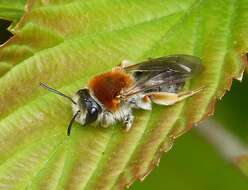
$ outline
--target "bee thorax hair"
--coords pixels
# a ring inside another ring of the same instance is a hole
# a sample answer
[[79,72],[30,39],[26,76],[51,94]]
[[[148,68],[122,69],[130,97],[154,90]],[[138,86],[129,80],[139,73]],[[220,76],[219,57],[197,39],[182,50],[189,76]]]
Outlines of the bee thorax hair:
[[130,75],[123,71],[119,69],[118,69],[105,73],[96,76],[90,81],[89,86],[94,95],[98,100],[100,102],[109,110],[113,111],[117,111],[121,105],[120,106],[121,103],[119,99],[119,96],[122,90],[123,89],[127,88],[133,84],[133,79]]
[[107,111],[107,110],[102,113],[99,120],[102,127],[107,127],[117,122],[122,122],[127,131],[132,127],[134,117],[132,113],[131,107],[125,104],[124,104],[120,106],[120,107],[117,111],[113,112]]

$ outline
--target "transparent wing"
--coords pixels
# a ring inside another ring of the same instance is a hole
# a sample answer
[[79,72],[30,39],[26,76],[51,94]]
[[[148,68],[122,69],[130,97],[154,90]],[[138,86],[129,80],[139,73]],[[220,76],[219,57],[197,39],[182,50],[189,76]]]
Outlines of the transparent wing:
[[173,70],[184,73],[191,72],[197,72],[202,69],[201,63],[201,59],[198,57],[189,55],[179,54],[178,55],[174,55],[168,56],[152,59],[136,64],[123,68],[128,72],[139,72],[137,71],[144,72],[157,72],[169,70]]
[[202,69],[201,61],[198,57],[187,55],[172,55],[172,56],[156,58],[157,59],[152,59],[133,65],[124,68],[126,72],[127,72],[133,75],[136,81],[134,85],[127,89],[123,92],[123,96],[130,96],[141,92],[145,93],[158,92],[170,92],[174,93],[180,90],[183,86],[188,78],[201,71]]

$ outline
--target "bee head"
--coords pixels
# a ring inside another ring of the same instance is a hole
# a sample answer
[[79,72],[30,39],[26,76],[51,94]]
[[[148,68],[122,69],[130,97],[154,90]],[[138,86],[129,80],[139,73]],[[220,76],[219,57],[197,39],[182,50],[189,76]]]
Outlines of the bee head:
[[82,124],[85,125],[95,122],[98,118],[99,114],[102,112],[102,108],[90,94],[89,90],[85,88],[84,89],[80,89],[75,95],[73,99],[73,100],[77,103],[73,105],[73,111],[75,115],[78,112],[80,112],[76,118],[76,122],[77,121]]
[[71,101],[72,103],[73,112],[73,116],[68,126],[67,134],[69,137],[72,125],[75,120],[83,125],[86,125],[95,122],[98,118],[99,114],[103,111],[101,107],[97,102],[90,94],[89,90],[85,88],[86,89],[81,89],[75,94],[73,98],[70,97],[55,89],[50,87],[44,83],[40,83],[40,86],[48,90],[49,91],[61,96]]

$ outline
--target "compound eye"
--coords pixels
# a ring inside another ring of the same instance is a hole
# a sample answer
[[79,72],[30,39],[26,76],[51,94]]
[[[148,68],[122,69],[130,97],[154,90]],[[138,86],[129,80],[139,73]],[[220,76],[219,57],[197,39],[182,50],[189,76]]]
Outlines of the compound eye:
[[90,114],[92,115],[96,115],[97,113],[97,108],[93,107],[90,109]]
[[90,107],[88,110],[86,117],[86,123],[88,124],[93,122],[97,120],[98,114],[98,109],[95,107]]

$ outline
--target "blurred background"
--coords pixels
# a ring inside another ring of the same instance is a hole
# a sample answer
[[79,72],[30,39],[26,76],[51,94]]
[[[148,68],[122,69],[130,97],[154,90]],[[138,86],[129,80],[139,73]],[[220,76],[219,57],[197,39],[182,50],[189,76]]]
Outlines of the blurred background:
[[[205,128],[210,128],[214,133],[209,133],[197,127],[177,139],[172,149],[162,157],[160,164],[143,182],[137,182],[129,189],[136,190],[148,190],[152,189],[161,190],[167,189],[180,190],[193,190],[197,189],[204,190],[219,190],[223,189],[228,190],[248,190],[248,180],[244,173],[248,174],[248,170],[242,166],[237,167],[237,162],[239,161],[235,156],[240,153],[248,153],[247,142],[248,144],[248,102],[247,98],[248,92],[248,77],[244,76],[242,83],[235,80],[232,86],[231,91],[226,93],[222,100],[217,103],[216,111],[214,117],[211,118],[219,128],[223,128],[219,132],[210,126],[213,123],[203,124],[208,126],[202,126]],[[11,37],[11,33],[6,30],[10,23],[0,19],[0,44],[2,44]],[[211,140],[213,134],[217,136],[218,142]]]

